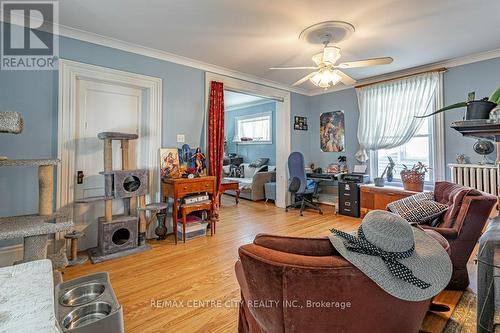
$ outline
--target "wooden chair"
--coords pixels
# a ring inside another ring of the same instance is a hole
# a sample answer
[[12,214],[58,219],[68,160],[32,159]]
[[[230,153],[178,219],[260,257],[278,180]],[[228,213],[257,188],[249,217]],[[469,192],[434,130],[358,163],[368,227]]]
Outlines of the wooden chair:
[[[212,204],[210,200],[205,202],[200,202],[192,204],[186,204],[181,206],[180,208],[182,216],[183,228],[183,241],[185,244],[186,238],[186,234],[187,216],[191,213],[204,210],[208,211],[209,221],[210,225],[211,235],[215,234],[215,221],[212,217]],[[177,243],[177,223],[176,221],[174,234],[175,240],[176,245]]]

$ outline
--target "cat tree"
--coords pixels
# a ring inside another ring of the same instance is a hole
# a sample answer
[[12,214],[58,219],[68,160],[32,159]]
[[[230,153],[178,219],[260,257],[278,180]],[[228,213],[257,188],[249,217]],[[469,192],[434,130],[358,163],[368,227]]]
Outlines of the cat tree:
[[[23,252],[23,258],[22,262],[32,261],[47,258],[48,235],[69,230],[73,228],[72,215],[70,210],[65,209],[54,212],[54,168],[59,163],[59,159],[8,159],[3,156],[0,160],[0,167],[38,167],[38,183],[39,201],[38,214],[4,217],[0,218],[0,240],[23,238],[24,243]],[[16,112],[0,112],[0,133],[20,134],[23,129],[23,121],[21,115]],[[56,259],[55,268],[63,267],[67,261],[63,250],[51,259]]]
[[[116,132],[103,132],[98,134],[99,139],[103,140],[104,146],[104,171],[103,171],[105,187],[104,196],[80,199],[76,203],[87,203],[104,200],[105,213],[103,217],[98,218],[98,247],[90,250],[91,261],[95,263],[151,249],[145,242],[146,226],[146,219],[145,212],[146,208],[145,199],[148,189],[148,169],[131,170],[129,156],[129,141],[137,139],[139,135]],[[112,148],[113,139],[121,142],[121,153],[122,161],[121,170],[113,169]],[[124,205],[123,214],[113,215],[113,201],[117,199],[121,199]],[[134,209],[139,205],[139,210]],[[139,217],[134,213],[139,212]]]

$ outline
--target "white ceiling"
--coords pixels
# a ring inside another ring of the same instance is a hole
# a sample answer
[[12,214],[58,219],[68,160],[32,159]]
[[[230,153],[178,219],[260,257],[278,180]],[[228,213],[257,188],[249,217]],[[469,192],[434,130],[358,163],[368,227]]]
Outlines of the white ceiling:
[[[357,30],[351,38],[338,44],[342,49],[341,62],[373,57],[390,56],[394,58],[393,64],[377,67],[345,70],[357,80],[405,69],[500,48],[500,0],[372,0],[251,0],[151,0],[147,1],[127,0],[60,0],[60,23],[66,26],[179,55],[288,85],[305,75],[309,71],[270,71],[269,66],[312,66],[310,57],[321,49],[321,45],[311,45],[298,39],[299,32],[309,25],[327,20],[341,20],[351,22]],[[316,89],[308,82],[303,88]]]
[[260,97],[252,95],[234,92],[225,90],[224,93],[224,106],[227,108],[231,108],[242,105],[248,105],[262,101],[267,100],[267,99]]

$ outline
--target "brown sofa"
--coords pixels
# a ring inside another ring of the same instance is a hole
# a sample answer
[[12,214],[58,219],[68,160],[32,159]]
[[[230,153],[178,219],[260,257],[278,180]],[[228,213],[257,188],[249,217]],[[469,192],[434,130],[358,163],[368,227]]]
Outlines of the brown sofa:
[[497,201],[496,197],[473,189],[449,182],[436,182],[434,188],[434,197],[436,201],[446,204],[450,206],[438,225],[433,227],[423,225],[423,228],[433,230],[445,237],[450,244],[451,258],[453,265],[453,274],[447,289],[465,289],[469,284],[469,279],[466,265],[488,219]]
[[[331,244],[328,238],[302,238],[274,236],[261,234],[256,236],[253,244],[242,245],[239,249],[240,260],[235,265],[236,275],[241,288],[242,301],[240,307],[238,332],[242,333],[317,332],[418,332],[430,304],[430,300],[411,302],[396,298],[387,293],[355,267],[339,255]],[[444,247],[448,246],[445,239],[431,231]]]

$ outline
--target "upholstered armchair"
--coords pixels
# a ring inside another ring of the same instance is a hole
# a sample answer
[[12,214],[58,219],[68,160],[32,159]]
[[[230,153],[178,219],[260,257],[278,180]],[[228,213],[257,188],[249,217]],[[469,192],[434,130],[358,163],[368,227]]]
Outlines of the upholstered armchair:
[[447,289],[465,289],[469,284],[469,279],[467,269],[467,263],[487,221],[497,201],[496,197],[473,189],[449,182],[436,182],[434,189],[434,199],[438,202],[449,205],[449,207],[439,224],[434,227],[422,225],[423,229],[433,230],[445,237],[450,244],[451,258],[453,265],[453,274]]
[[[242,301],[240,307],[238,332],[243,333],[288,332],[418,332],[430,304],[431,299],[412,303],[396,298],[387,293],[354,266],[339,255],[331,244],[328,238],[303,238],[274,236],[261,234],[257,235],[253,243],[241,246],[239,250],[240,259],[235,266],[236,275],[241,288]],[[448,246],[445,239],[431,231],[444,247]]]

